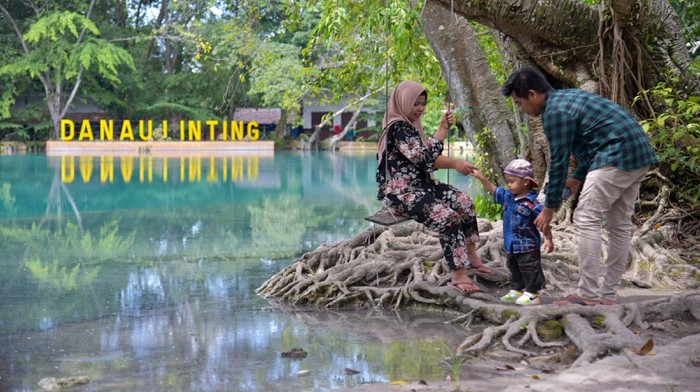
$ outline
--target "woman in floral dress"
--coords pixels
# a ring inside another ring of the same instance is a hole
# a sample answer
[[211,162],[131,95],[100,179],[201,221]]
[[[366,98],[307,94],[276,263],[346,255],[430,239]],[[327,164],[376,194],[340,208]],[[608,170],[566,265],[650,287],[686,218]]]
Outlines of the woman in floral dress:
[[468,175],[477,167],[466,161],[443,156],[443,142],[451,125],[455,124],[451,110],[445,113],[437,130],[432,137],[426,137],[420,119],[427,105],[427,91],[418,82],[408,80],[401,83],[393,90],[383,122],[383,130],[379,142],[378,155],[380,162],[377,172],[378,197],[392,213],[409,217],[438,233],[447,266],[451,272],[451,284],[460,291],[467,293],[478,292],[479,288],[467,275],[467,269],[473,269],[486,275],[493,272],[481,262],[476,252],[476,243],[479,239],[475,208],[472,200],[467,194],[448,184],[441,183],[432,176],[435,169],[453,169],[464,175]]

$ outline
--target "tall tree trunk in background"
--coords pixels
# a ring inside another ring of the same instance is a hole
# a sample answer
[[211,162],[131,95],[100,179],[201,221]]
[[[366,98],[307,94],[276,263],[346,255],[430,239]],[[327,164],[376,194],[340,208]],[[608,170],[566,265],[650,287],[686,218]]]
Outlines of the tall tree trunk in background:
[[[501,88],[491,70],[487,59],[477,37],[475,30],[465,18],[456,14],[451,14],[449,9],[436,2],[428,1],[423,10],[423,29],[445,73],[444,77],[450,85],[448,87],[452,101],[460,112],[467,113],[463,125],[472,144],[489,153],[485,160],[499,180],[503,179],[502,170],[516,155],[519,138],[516,127],[513,123],[511,110],[501,94]],[[488,139],[477,135],[489,131],[493,137]]]
[[288,114],[286,110],[282,110],[280,118],[274,132],[275,137],[279,139],[279,138],[283,138],[286,127],[287,122]]
[[[162,26],[168,11],[169,0],[162,0],[160,10],[156,20],[153,27],[153,31],[159,31]],[[158,39],[154,37],[150,41],[146,51],[145,58],[147,62],[150,58],[155,44],[155,40]]]
[[339,134],[335,135],[329,138],[328,145],[328,150],[335,151],[337,148],[337,143],[343,140],[343,139],[347,134],[351,128],[353,128],[355,124],[357,119],[361,113],[364,106],[364,100],[362,100],[360,106],[355,109],[351,118]]

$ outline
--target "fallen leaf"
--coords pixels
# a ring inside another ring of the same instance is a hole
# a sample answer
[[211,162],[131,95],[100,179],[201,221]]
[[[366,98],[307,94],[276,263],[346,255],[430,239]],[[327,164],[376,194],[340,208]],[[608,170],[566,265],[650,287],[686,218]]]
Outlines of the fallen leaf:
[[516,370],[514,367],[508,364],[504,364],[500,366],[498,366],[497,365],[496,370],[504,371],[505,370]]
[[531,378],[535,380],[540,380],[540,377],[537,375],[532,375]]
[[654,342],[652,338],[649,338],[647,342],[639,349],[635,349],[633,350],[636,354],[641,355],[654,355],[652,354],[651,354],[654,346]]
[[700,357],[696,358],[694,358],[690,360],[690,363],[695,366],[700,366]]
[[418,384],[420,385],[424,385],[426,386],[429,384],[424,380],[419,380]]
[[399,380],[394,381],[390,382],[391,385],[403,385],[407,384],[407,382]]
[[305,376],[310,375],[311,371],[309,370],[301,370],[296,373],[297,376]]
[[346,375],[354,375],[360,373],[360,371],[350,368],[345,368],[344,371]]

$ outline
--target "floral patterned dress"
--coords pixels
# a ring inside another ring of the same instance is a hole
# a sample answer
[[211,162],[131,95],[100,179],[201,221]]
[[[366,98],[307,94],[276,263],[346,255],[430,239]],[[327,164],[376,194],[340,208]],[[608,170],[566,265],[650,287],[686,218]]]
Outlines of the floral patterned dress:
[[467,194],[448,184],[443,184],[432,177],[435,159],[443,152],[443,142],[432,137],[428,138],[428,146],[424,145],[418,132],[409,122],[397,121],[390,125],[387,137],[387,145],[385,154],[379,158],[380,162],[376,176],[378,184],[378,197],[391,212],[412,218],[438,234],[447,265],[451,271],[460,268],[464,268],[470,265],[466,247],[468,243],[477,243],[479,238],[475,207],[472,200]]

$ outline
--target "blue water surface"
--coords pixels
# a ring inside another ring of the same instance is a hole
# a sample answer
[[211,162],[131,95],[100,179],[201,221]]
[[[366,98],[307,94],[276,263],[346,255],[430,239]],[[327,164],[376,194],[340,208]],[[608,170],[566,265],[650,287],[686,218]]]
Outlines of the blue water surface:
[[[466,336],[464,329],[443,323],[454,315],[411,311],[395,312],[385,310],[337,311],[290,308],[282,304],[272,304],[255,294],[256,287],[307,251],[354,236],[368,226],[363,217],[377,210],[375,172],[377,162],[374,154],[276,152],[210,156],[86,156],[0,155],[0,301],[0,391],[34,391],[43,377],[89,376],[91,382],[82,391],[271,391],[328,390],[351,387],[362,383],[441,378],[445,371],[438,362]],[[473,182],[457,174],[443,171],[437,177],[472,193]],[[310,354],[304,359],[281,358],[282,352],[301,347]],[[345,368],[357,370],[358,374],[347,374]]]

